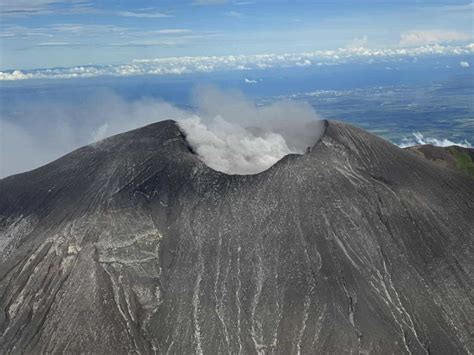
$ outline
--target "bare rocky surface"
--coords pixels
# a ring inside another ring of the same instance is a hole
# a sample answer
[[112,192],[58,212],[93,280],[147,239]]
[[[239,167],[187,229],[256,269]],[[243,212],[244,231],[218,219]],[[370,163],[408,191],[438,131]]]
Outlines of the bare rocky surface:
[[84,147],[39,169],[0,180],[0,353],[68,353],[251,354],[336,354],[352,353],[465,354],[474,352],[473,325],[473,294],[474,180],[449,168],[443,168],[350,125],[329,120],[325,134],[307,155],[289,155],[266,171],[256,175],[232,176],[214,171],[198,160],[174,121],[164,121]]

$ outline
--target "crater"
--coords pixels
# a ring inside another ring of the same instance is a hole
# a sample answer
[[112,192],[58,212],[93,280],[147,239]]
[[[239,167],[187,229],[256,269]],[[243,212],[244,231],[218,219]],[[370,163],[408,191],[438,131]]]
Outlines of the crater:
[[238,124],[227,122],[222,117],[217,117],[211,121],[204,121],[199,116],[178,121],[178,126],[185,136],[193,152],[211,169],[231,175],[253,175],[265,171],[289,154],[296,154],[303,155],[309,153],[314,145],[319,141],[324,134],[327,124],[326,120],[316,120],[306,121],[296,120],[292,122],[292,119],[268,122],[261,124],[255,123],[250,126],[243,127]]

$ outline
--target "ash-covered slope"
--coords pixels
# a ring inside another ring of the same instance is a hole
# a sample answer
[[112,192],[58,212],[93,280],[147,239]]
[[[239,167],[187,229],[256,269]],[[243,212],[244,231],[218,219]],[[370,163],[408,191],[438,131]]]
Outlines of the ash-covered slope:
[[473,282],[474,180],[437,165],[351,126],[329,120],[325,135],[307,155],[286,157],[264,173],[248,176],[231,176],[211,170],[199,160],[174,122],[166,121],[116,136],[80,149],[40,169],[0,180],[0,352],[181,353],[376,353],[452,354],[473,352]]

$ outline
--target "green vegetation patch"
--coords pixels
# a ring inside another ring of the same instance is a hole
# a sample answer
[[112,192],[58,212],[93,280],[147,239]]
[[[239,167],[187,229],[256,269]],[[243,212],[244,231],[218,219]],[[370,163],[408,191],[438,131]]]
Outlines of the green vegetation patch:
[[465,152],[461,152],[456,149],[451,149],[451,153],[452,153],[456,161],[456,167],[460,170],[466,173],[472,177],[474,177],[474,162],[469,154]]

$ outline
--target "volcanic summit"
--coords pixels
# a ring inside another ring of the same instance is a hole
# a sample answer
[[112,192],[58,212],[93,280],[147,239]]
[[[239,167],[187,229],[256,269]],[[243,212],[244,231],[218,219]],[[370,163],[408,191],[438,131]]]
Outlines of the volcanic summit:
[[194,151],[175,121],[163,121],[85,146],[41,168],[0,180],[0,353],[69,353],[212,354],[221,353],[244,354],[338,354],[351,353],[466,354],[474,351],[472,297],[474,266],[472,244],[474,233],[474,179],[452,169],[440,166],[351,125],[326,120],[324,134],[306,154],[289,154],[261,174],[230,175],[210,169]]

